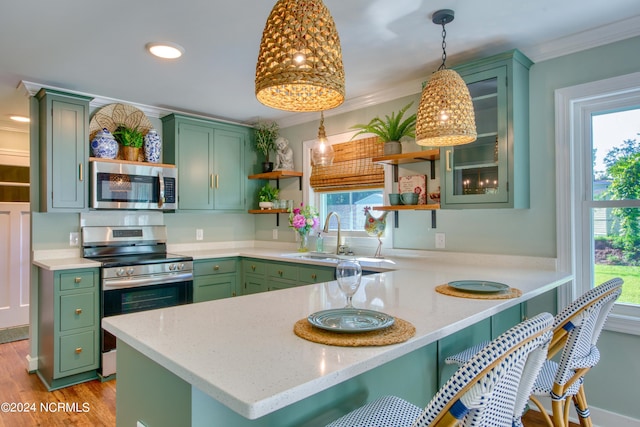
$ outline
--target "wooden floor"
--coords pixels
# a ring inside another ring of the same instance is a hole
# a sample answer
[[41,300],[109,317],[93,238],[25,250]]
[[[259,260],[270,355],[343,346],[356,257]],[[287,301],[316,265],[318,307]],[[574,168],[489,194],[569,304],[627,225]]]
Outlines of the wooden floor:
[[[4,407],[0,412],[0,427],[67,426],[82,427],[86,426],[105,427],[115,427],[115,407],[116,381],[101,382],[96,380],[54,391],[48,392],[36,374],[29,374],[26,370],[26,357],[29,351],[29,341],[23,340],[0,345],[0,403],[7,402],[14,405],[14,409],[22,412],[7,412]],[[542,417],[536,411],[529,411],[522,420],[525,427],[545,427]],[[69,406],[71,410],[67,412],[64,408],[58,408],[59,404]],[[570,427],[578,427],[575,423]]]

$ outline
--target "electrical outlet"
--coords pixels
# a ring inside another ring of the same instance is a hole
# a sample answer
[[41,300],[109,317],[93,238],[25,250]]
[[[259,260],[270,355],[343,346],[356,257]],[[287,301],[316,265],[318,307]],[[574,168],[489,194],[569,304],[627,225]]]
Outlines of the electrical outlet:
[[444,249],[445,247],[445,233],[435,233],[435,248],[439,248]]
[[203,229],[196,229],[196,240],[200,241],[203,240]]
[[272,230],[272,238],[273,240],[277,240],[278,238],[278,229],[276,228]]
[[77,232],[70,232],[69,237],[69,245],[73,247],[75,247],[79,246],[79,233]]

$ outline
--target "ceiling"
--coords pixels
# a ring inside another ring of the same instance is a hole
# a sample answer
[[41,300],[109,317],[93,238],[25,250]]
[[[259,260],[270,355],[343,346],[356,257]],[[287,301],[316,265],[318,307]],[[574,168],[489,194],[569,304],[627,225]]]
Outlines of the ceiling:
[[[255,67],[261,35],[267,17],[276,0],[184,0],[170,3],[163,0],[114,0],[98,2],[82,0],[16,1],[4,6],[0,18],[0,129],[26,131],[29,126],[16,124],[7,118],[12,114],[28,115],[28,101],[20,82],[25,81],[157,108],[179,111],[244,123],[253,123],[260,119],[278,120],[283,124],[317,119],[317,113],[302,113],[297,115],[265,107],[256,100],[254,92]],[[504,0],[324,0],[333,16],[340,35],[346,79],[346,102],[342,109],[419,92],[421,83],[441,62],[441,27],[431,23],[431,16],[436,9],[455,9],[455,20],[447,26],[447,66],[516,48],[537,61],[640,34],[640,2],[636,0],[540,0],[528,2]],[[186,53],[179,60],[160,60],[145,52],[145,44],[154,41],[171,41],[184,47]]]

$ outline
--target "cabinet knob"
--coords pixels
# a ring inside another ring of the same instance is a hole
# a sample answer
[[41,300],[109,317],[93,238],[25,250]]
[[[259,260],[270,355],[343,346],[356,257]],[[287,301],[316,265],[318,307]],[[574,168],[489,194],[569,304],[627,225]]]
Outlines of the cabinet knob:
[[84,350],[80,347],[79,347],[75,349],[75,353],[78,354],[79,354]]
[[76,310],[75,308],[75,313],[76,315],[80,315],[82,313],[82,309],[81,308],[77,308]]
[[236,291],[232,292],[232,296],[235,297],[236,296],[236,292],[234,292]]
[[317,278],[316,274],[311,274],[311,278],[315,280]]
[[213,271],[218,271],[220,269],[219,265],[215,265],[213,269],[215,270]]
[[81,277],[76,277],[74,280],[75,283],[80,283],[82,279]]
[[255,271],[256,267],[255,265],[251,265],[252,272],[253,271]]
[[282,270],[278,270],[277,272],[281,277],[283,275],[283,271]]

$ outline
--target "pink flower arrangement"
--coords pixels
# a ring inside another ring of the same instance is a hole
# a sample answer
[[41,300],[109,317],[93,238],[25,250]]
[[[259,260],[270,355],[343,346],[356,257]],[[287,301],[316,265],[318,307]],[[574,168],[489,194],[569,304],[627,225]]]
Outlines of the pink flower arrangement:
[[305,206],[302,202],[299,208],[295,208],[289,212],[289,226],[295,229],[301,235],[309,234],[311,230],[316,229],[319,224],[318,212],[313,206]]

